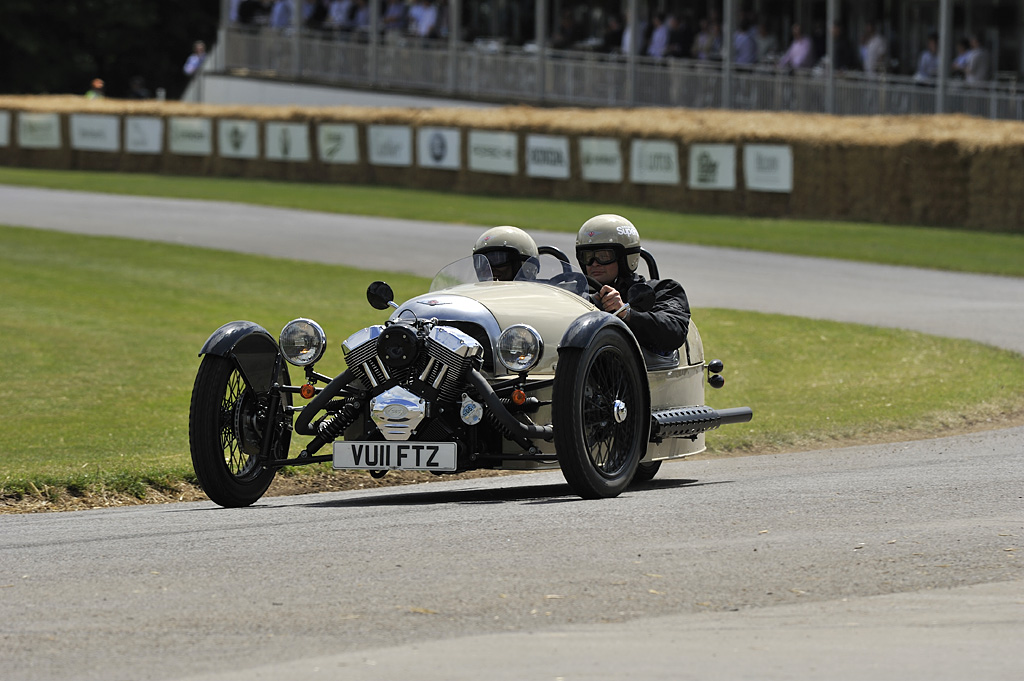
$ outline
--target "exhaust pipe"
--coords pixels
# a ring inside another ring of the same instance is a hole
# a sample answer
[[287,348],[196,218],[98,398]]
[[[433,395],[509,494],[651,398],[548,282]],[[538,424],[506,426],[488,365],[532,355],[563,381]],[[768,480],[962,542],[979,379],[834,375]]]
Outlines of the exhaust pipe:
[[706,406],[688,407],[652,411],[651,440],[656,443],[668,438],[695,438],[701,433],[712,430],[724,425],[749,422],[752,418],[752,410],[748,407],[731,408],[719,410]]

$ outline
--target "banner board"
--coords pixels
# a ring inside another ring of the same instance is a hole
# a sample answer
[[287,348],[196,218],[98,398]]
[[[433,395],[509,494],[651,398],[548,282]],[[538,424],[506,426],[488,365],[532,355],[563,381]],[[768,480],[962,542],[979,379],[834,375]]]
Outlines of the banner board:
[[10,145],[10,126],[11,114],[7,111],[0,111],[0,147],[5,147]]
[[755,191],[783,193],[791,193],[793,189],[793,164],[792,147],[785,145],[753,145],[749,144],[744,146],[743,160],[744,174],[744,182],[747,189]]
[[355,124],[325,124],[317,125],[317,149],[320,160],[326,163],[343,164],[355,164],[359,162],[358,128]]
[[678,145],[675,141],[659,140],[634,139],[631,144],[630,177],[631,182],[635,184],[664,184],[671,185],[680,183],[680,173],[678,159]]
[[55,113],[19,112],[18,117],[18,143],[22,148],[37,149],[59,149],[61,144],[60,115]]
[[369,162],[373,165],[387,166],[408,167],[412,165],[412,132],[410,126],[392,125],[369,125],[368,130],[368,150]]
[[162,118],[147,116],[131,116],[124,119],[124,147],[127,152],[139,154],[161,154],[163,150],[163,144],[164,122]]
[[476,172],[511,175],[518,174],[517,133],[470,130],[468,136],[468,159],[469,169]]
[[186,117],[170,117],[169,122],[169,149],[171,153],[182,155],[203,156],[212,156],[212,123],[210,118]]
[[267,160],[280,161],[309,162],[310,158],[309,131],[308,123],[268,122],[265,125],[264,154]]
[[569,140],[563,136],[539,135],[531,134],[526,137],[526,174],[531,177],[536,177],[558,179],[569,179],[570,173]]
[[581,163],[581,172],[583,180],[593,182],[621,183],[623,179],[623,160],[619,140],[612,138],[606,138],[585,137],[579,139],[579,156]]
[[461,169],[461,134],[458,128],[425,127],[419,129],[417,133],[417,162],[419,167],[453,170]]
[[111,152],[117,152],[121,149],[120,130],[120,117],[112,115],[72,114],[70,118],[70,135],[72,148],[77,150]]
[[736,178],[736,146],[731,144],[695,144],[690,146],[689,157],[689,185],[690,189],[707,190],[735,190],[737,185]]
[[217,125],[218,155],[224,158],[253,159],[259,158],[259,141],[258,136],[259,132],[257,122],[239,119],[219,119]]

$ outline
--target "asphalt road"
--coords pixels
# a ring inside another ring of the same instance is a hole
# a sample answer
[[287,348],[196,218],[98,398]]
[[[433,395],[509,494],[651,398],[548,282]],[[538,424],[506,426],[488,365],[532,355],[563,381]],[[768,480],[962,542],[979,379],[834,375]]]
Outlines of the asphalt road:
[[[1019,679],[1024,677],[1024,574],[1020,555],[1024,550],[1024,428],[919,442],[671,464],[651,484],[612,500],[584,501],[572,496],[558,473],[432,483],[425,486],[265,499],[253,508],[226,511],[205,502],[56,514],[0,516],[0,677],[7,679],[617,679]],[[683,280],[695,307],[725,306],[896,326],[977,339],[1024,352],[1024,281],[659,244],[650,244],[664,273]],[[115,198],[0,187],[0,223],[120,235],[390,269],[397,261],[424,275],[467,250],[480,228],[317,215],[222,204]],[[549,243],[566,246],[566,235],[550,235]]]

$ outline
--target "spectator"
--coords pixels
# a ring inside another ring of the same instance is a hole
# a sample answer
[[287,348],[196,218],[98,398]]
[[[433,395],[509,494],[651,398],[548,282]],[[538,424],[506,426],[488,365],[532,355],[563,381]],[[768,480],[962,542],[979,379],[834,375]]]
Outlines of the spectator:
[[937,53],[938,45],[938,37],[934,32],[927,37],[927,46],[921,53],[918,60],[917,70],[914,75],[915,80],[919,82],[926,82],[933,81],[937,77],[939,64]]
[[623,28],[621,18],[614,14],[608,17],[608,23],[602,39],[601,51],[608,53],[613,53],[621,50],[623,33]]
[[876,75],[887,71],[887,61],[888,47],[875,22],[868,22],[865,27],[865,32],[861,48],[861,62],[865,73]]
[[648,57],[661,58],[665,56],[668,48],[670,32],[671,29],[664,13],[657,13],[653,20],[653,29],[648,47],[646,53]]
[[105,84],[103,80],[98,78],[94,78],[91,83],[91,89],[85,93],[85,99],[100,99],[105,98]]
[[685,12],[680,20],[670,16],[670,25],[669,42],[666,55],[676,58],[688,58],[690,54],[690,49],[694,41],[693,24],[692,16],[689,12]]
[[771,33],[765,21],[761,21],[758,25],[755,34],[755,39],[757,47],[757,61],[760,63],[769,63],[775,60],[775,56],[778,51],[778,42],[774,34]]
[[242,0],[239,6],[238,15],[238,20],[241,25],[266,25],[269,21],[269,16],[271,9],[271,0]]
[[367,0],[354,0],[354,7],[352,15],[352,29],[361,33],[368,33],[370,28],[370,15]]
[[551,45],[553,49],[564,50],[569,49],[585,39],[582,26],[577,23],[570,8],[565,8],[562,11],[558,25],[555,28],[552,35]]
[[809,36],[803,35],[800,23],[794,23],[791,30],[793,40],[786,52],[780,60],[778,66],[783,69],[797,70],[812,67],[814,59],[812,42]]
[[705,19],[700,21],[700,30],[695,39],[691,53],[693,57],[703,60],[720,59],[722,46],[721,35],[721,30],[717,23],[711,20]]
[[754,35],[751,29],[750,20],[744,17],[740,22],[738,28],[734,34],[733,39],[733,51],[734,61],[737,66],[747,67],[756,63],[758,55],[757,43]]
[[961,77],[965,76],[968,67],[968,63],[971,57],[971,49],[970,42],[967,38],[963,38],[957,42],[957,56],[954,60],[952,66],[952,71]]
[[990,79],[990,56],[987,50],[976,35],[972,35],[969,39],[969,43],[970,49],[968,53],[967,67],[965,71],[965,81],[973,83],[977,83],[986,81]]
[[856,51],[845,30],[845,28],[840,22],[835,22],[832,27],[833,43],[835,66],[835,70],[840,72],[858,69],[860,65],[859,59]]
[[183,67],[183,71],[187,76],[192,76],[198,72],[202,66],[206,58],[206,49],[204,41],[195,41],[191,55],[187,59]]
[[311,29],[321,29],[326,18],[327,7],[324,0],[304,0],[302,7],[302,22],[305,27]]
[[325,20],[324,27],[331,30],[340,31],[350,31],[353,27],[353,11],[354,7],[353,0],[331,0],[328,9],[327,16]]
[[275,0],[270,13],[269,24],[271,28],[282,31],[291,28],[292,24],[292,19],[293,5],[292,0]]
[[129,82],[128,98],[137,100],[146,99],[150,99],[152,95],[150,91],[145,85],[145,79],[141,76],[133,76]]
[[407,31],[408,19],[407,7],[403,0],[388,0],[385,13],[382,19],[383,30],[387,32],[403,32]]
[[409,10],[410,24],[410,32],[414,35],[421,38],[434,37],[438,17],[436,5],[430,0],[420,0]]

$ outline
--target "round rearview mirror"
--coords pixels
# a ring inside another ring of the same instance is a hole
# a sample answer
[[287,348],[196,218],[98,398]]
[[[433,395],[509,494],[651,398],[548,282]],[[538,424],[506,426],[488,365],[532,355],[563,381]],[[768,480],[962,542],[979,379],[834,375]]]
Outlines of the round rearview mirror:
[[376,309],[383,310],[388,308],[394,297],[393,289],[383,281],[376,281],[369,285],[367,292],[367,299],[371,306]]

